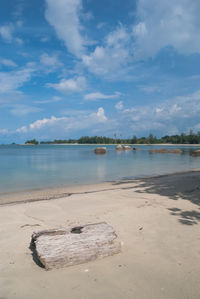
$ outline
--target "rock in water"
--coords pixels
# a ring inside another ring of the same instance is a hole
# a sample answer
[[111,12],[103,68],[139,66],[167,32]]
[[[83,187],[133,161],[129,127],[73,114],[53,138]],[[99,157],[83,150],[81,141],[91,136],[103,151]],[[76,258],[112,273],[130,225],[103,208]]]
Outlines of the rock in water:
[[47,269],[60,268],[83,263],[115,254],[121,252],[121,243],[116,240],[117,236],[113,228],[104,222],[97,223],[74,227],[70,227],[63,229],[45,230],[33,233],[31,243],[34,248],[34,251],[42,265]]
[[116,146],[116,150],[120,151],[124,149],[123,148],[121,144],[120,144]]
[[95,148],[94,152],[96,153],[94,154],[106,154],[106,147],[97,147],[99,148]]
[[125,150],[130,150],[132,148],[130,146],[126,145],[124,145],[123,148]]
[[149,150],[149,153],[157,153],[166,154],[170,153],[175,154],[181,154],[182,152],[182,150],[180,149],[168,149],[162,148],[160,149],[155,149]]
[[195,157],[200,156],[200,150],[196,150],[192,152],[191,155]]

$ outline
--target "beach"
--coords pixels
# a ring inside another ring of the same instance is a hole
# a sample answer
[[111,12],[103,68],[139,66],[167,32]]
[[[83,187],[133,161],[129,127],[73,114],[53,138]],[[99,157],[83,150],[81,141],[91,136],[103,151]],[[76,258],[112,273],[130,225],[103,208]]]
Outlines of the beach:
[[[137,180],[122,180],[98,184],[67,187],[62,189],[54,189],[20,192],[1,195],[0,217],[1,221],[0,226],[1,237],[0,242],[0,298],[4,299],[13,298],[68,298],[72,299],[87,298],[146,298],[150,299],[163,298],[199,298],[200,290],[199,282],[200,272],[199,264],[200,248],[199,226],[200,222],[200,172],[198,170]],[[32,253],[29,248],[32,233],[39,230],[94,223],[104,221],[114,228],[122,246],[122,251],[118,254],[91,262],[75,266],[47,271],[37,265],[32,258]]]

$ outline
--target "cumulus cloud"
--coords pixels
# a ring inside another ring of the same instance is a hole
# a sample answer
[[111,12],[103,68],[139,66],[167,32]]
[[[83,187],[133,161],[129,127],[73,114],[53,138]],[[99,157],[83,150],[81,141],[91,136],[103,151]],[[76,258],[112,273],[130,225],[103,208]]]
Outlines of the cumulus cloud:
[[52,117],[48,119],[49,118],[43,118],[45,119],[38,120],[30,124],[29,127],[31,130],[38,129],[42,128],[42,127],[54,124],[55,122],[59,122],[59,121],[67,119],[65,117],[57,118],[53,116]]
[[52,0],[46,0],[47,6],[45,14],[47,20],[54,28],[59,39],[63,40],[69,52],[70,52],[82,60],[83,65],[89,69],[92,72],[99,75],[106,75],[110,74],[115,75],[115,71],[119,70],[122,66],[126,67],[129,62],[132,50],[129,44],[131,35],[126,28],[122,25],[119,26],[105,37],[103,44],[95,47],[94,51],[87,54],[88,49],[85,47],[94,43],[86,38],[86,32],[83,36],[83,27],[80,23],[80,17],[84,15],[81,11],[82,7],[82,0],[60,0],[56,1]]
[[[80,111],[68,112],[67,116],[59,117],[54,116],[37,120],[27,126],[23,126],[15,131],[21,133],[31,134],[35,136],[44,136],[46,133],[48,138],[51,138],[61,136],[74,136],[77,134],[84,134],[86,129],[87,134],[105,134],[110,136],[117,132],[125,136],[131,136],[135,134],[139,136],[143,134],[146,135],[150,132],[157,135],[174,134],[183,132],[187,132],[191,128],[197,131],[200,127],[199,123],[200,105],[200,91],[196,91],[195,93],[184,96],[176,97],[166,100],[159,104],[158,103],[149,105],[133,106],[127,106],[121,101],[115,105],[117,110],[109,119],[106,115],[103,107],[99,107],[97,111],[93,112],[89,111]],[[120,125],[126,123],[125,127]]]
[[104,110],[101,106],[99,109],[98,107],[97,115],[96,113],[97,118],[100,122],[104,122],[107,121],[107,117],[105,115]]
[[123,67],[127,66],[130,59],[131,54],[130,50],[130,37],[125,27],[124,28],[121,24],[117,29],[109,33],[106,37],[103,46],[97,46],[93,52],[88,55],[83,55],[82,58],[83,65],[87,67],[90,71],[98,75],[106,75],[111,74],[114,76],[116,72],[120,70]]
[[196,92],[187,96],[181,96],[170,99],[164,101],[160,104],[155,104],[131,107],[126,108],[119,103],[118,110],[120,114],[119,115],[118,121],[122,122],[122,124],[125,120],[131,130],[137,133],[145,132],[149,131],[159,133],[160,135],[167,134],[171,134],[184,132],[188,130],[188,128],[192,128],[199,122],[200,104],[200,91],[196,91]]
[[54,83],[49,83],[48,82],[47,87],[51,87],[62,93],[80,92],[84,90],[86,87],[86,81],[85,77],[81,76],[77,77],[68,79],[60,79],[62,80],[58,83],[52,84]]
[[88,101],[93,101],[103,99],[114,99],[119,97],[120,95],[120,93],[118,92],[113,93],[115,94],[107,95],[100,92],[93,92],[95,93],[91,93],[84,95],[84,99]]
[[36,137],[45,132],[51,139],[53,135],[54,137],[63,136],[66,134],[75,133],[85,129],[90,130],[91,132],[97,129],[106,130],[106,126],[109,121],[105,115],[104,109],[100,106],[96,112],[90,112],[84,111],[72,113],[68,116],[58,117],[52,116],[49,118],[45,118],[37,120],[29,125],[20,127],[21,128],[16,129],[16,132],[19,133],[35,134]]
[[139,0],[137,8],[137,17],[139,21],[133,28],[133,33],[135,40],[135,57],[139,59],[149,57],[153,57],[157,54],[159,50],[167,46],[172,46],[179,52],[183,54],[200,53],[200,40],[198,37],[200,34],[200,21],[199,17],[200,3],[198,0],[191,1],[187,0],[161,1],[159,0]]
[[[135,14],[137,19],[137,23],[127,26],[121,24],[105,36],[104,40],[100,43],[91,51],[85,46],[90,45],[83,34],[81,19],[82,0],[47,0],[46,18],[55,29],[58,37],[65,42],[67,49],[73,54],[81,59],[83,65],[91,72],[98,75],[114,77],[117,76],[123,78],[123,72],[128,72],[129,68],[134,68],[134,63],[141,60],[143,61],[151,57],[155,57],[160,50],[166,47],[172,47],[180,53],[185,54],[200,53],[200,40],[198,37],[200,34],[200,20],[198,14],[200,7],[200,2],[197,0],[192,1],[188,0],[161,1],[159,0],[138,0]],[[96,27],[101,28],[105,23],[99,23]]]
[[81,27],[79,19],[80,12],[82,7],[82,0],[46,0],[47,8],[45,14],[47,20],[54,28],[59,38],[63,40],[68,50],[73,54],[78,57],[84,52],[84,45],[85,41],[81,33]]

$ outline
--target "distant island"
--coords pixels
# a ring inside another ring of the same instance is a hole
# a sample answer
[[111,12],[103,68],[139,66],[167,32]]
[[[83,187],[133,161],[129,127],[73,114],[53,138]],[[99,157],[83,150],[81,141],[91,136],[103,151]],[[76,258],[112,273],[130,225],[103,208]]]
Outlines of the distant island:
[[31,139],[33,140],[27,140],[25,143],[25,145],[37,145],[40,143],[35,139]]
[[42,141],[38,142],[36,139],[28,140],[24,143],[27,145],[49,144],[164,144],[168,143],[171,144],[200,144],[200,132],[199,132],[195,134],[191,129],[188,135],[183,133],[179,135],[163,136],[165,137],[158,138],[152,134],[151,135],[150,133],[148,137],[139,137],[134,136],[131,138],[126,139],[118,138],[113,138],[102,136],[95,136],[91,137],[87,136],[84,136],[78,139],[56,139],[52,141]]

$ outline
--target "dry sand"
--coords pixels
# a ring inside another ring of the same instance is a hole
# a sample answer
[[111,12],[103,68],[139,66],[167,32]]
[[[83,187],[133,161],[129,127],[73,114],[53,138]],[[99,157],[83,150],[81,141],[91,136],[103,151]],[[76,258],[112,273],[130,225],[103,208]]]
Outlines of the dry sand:
[[[14,298],[23,299],[42,298],[75,299],[116,299],[120,298],[155,299],[159,298],[182,299],[187,298],[200,299],[200,286],[199,282],[200,274],[200,236],[199,232],[200,218],[200,173],[198,171],[139,180],[115,182],[60,190],[54,190],[19,193],[1,196],[0,202],[5,204],[0,206],[0,299]],[[33,260],[29,246],[32,232],[38,230],[90,223],[104,221],[114,227],[123,245],[121,253],[110,257],[81,265],[47,271],[39,267]]]

